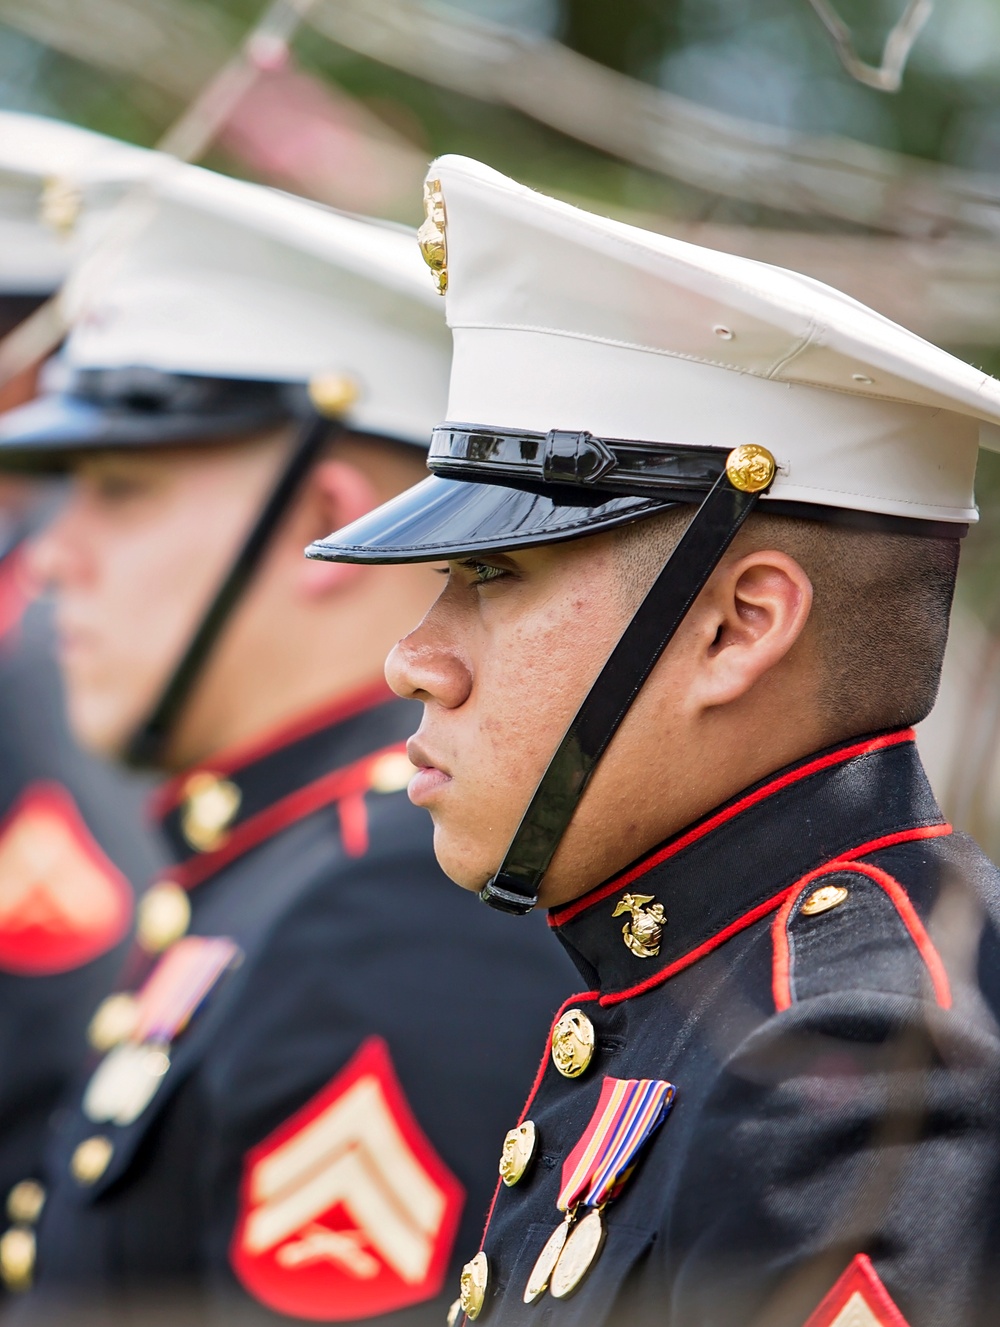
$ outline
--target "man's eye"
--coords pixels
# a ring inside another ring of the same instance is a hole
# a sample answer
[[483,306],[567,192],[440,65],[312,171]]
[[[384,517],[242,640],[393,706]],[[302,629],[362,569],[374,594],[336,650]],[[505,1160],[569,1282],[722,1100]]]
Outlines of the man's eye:
[[483,563],[470,561],[464,564],[473,575],[472,584],[479,585],[505,577],[510,574],[505,569]]

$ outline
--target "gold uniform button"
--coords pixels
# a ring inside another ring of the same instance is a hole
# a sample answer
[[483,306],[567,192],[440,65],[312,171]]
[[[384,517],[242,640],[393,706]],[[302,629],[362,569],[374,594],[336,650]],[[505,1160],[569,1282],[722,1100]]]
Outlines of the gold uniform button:
[[484,1252],[480,1251],[476,1256],[463,1267],[460,1280],[460,1296],[459,1301],[460,1309],[471,1321],[478,1318],[484,1306],[489,1279],[488,1261]]
[[188,844],[199,852],[209,852],[221,846],[227,837],[229,828],[238,812],[243,797],[237,784],[208,771],[198,771],[188,778],[182,790],[183,801],[180,816],[181,830]]
[[456,1327],[462,1311],[461,1306],[461,1299],[457,1298],[450,1306],[446,1318],[446,1327]]
[[36,1223],[40,1215],[46,1199],[46,1189],[38,1182],[29,1178],[13,1186],[8,1195],[6,1205],[7,1215],[11,1221],[20,1225],[32,1226]]
[[536,1127],[530,1119],[506,1133],[499,1168],[499,1173],[506,1187],[512,1187],[522,1178],[534,1155],[537,1141]]
[[848,888],[837,885],[826,885],[818,888],[811,893],[802,905],[800,911],[802,915],[813,916],[824,913],[841,905],[849,896]]
[[370,774],[370,787],[375,791],[381,793],[392,793],[404,790],[417,770],[403,752],[390,752],[380,757],[373,763]]
[[82,1141],[73,1152],[70,1164],[71,1174],[81,1185],[90,1185],[96,1183],[106,1171],[114,1152],[114,1146],[110,1139],[103,1135],[96,1135]]
[[91,1046],[102,1053],[106,1053],[127,1039],[135,1029],[138,1019],[138,1004],[134,996],[124,991],[106,997],[97,1008],[88,1027],[87,1037]]
[[36,1259],[36,1240],[33,1231],[16,1227],[6,1231],[0,1239],[0,1275],[6,1287],[12,1292],[19,1293],[26,1291],[31,1287]]
[[558,1021],[552,1035],[551,1055],[556,1068],[566,1078],[576,1078],[586,1070],[593,1056],[595,1045],[595,1033],[591,1021],[581,1010],[573,1008],[563,1014]]
[[139,902],[137,916],[137,934],[140,945],[149,953],[160,953],[186,934],[191,921],[191,907],[187,894],[182,887],[171,881],[163,881],[149,889]]
[[731,484],[740,491],[748,493],[762,492],[770,485],[776,472],[776,465],[773,455],[763,446],[751,443],[738,446],[730,452],[726,462],[726,474]]

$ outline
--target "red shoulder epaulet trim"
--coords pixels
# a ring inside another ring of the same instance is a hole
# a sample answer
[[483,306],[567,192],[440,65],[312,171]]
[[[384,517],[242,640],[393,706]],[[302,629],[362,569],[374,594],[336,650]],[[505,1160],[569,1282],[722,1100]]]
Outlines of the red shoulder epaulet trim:
[[778,1011],[789,1009],[792,1003],[791,960],[788,937],[788,923],[795,906],[805,890],[815,885],[816,881],[827,875],[853,873],[864,875],[881,887],[895,907],[927,969],[938,1006],[946,1009],[951,1007],[952,999],[949,980],[942,960],[903,886],[888,873],[866,862],[841,860],[828,863],[802,878],[793,888],[775,917],[772,927],[773,951],[772,987],[775,1006]]

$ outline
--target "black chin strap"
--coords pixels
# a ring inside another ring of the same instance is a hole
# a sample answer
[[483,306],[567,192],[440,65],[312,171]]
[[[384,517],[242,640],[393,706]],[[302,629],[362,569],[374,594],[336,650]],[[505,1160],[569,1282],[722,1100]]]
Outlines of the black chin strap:
[[724,472],[713,486],[613,650],[568,729],[538,785],[508,849],[501,867],[480,892],[480,899],[500,911],[526,915],[537,903],[538,889],[597,764],[659,658],[761,494],[739,490]]
[[267,500],[151,713],[132,736],[124,757],[132,767],[154,767],[160,762],[165,745],[179,714],[232,612],[246,589],[302,482],[312,466],[321,447],[338,427],[335,422],[314,414],[301,426],[284,467]]

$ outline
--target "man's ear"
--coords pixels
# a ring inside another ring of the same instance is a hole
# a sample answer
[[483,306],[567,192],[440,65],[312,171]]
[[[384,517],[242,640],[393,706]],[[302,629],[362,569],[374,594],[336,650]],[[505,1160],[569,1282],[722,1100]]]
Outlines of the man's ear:
[[[309,477],[304,508],[308,513],[309,529],[304,528],[303,543],[321,538],[361,517],[378,505],[382,499],[365,473],[350,464],[331,459],[322,462],[314,468]],[[352,583],[364,569],[360,566],[307,560],[302,558],[297,581],[300,590],[306,598],[322,598]]]
[[812,608],[813,590],[810,579],[797,561],[780,551],[755,551],[716,569],[704,593],[697,647],[699,655],[694,688],[694,703],[704,709],[736,702],[785,659],[801,636]]

